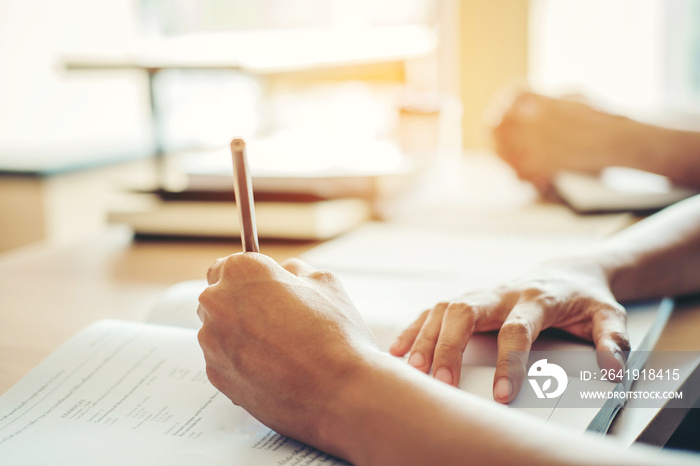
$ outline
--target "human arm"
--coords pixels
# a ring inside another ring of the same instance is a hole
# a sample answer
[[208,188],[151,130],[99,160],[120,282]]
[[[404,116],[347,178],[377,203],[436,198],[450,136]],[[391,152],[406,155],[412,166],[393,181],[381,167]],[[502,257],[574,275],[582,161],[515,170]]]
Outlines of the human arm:
[[[453,385],[458,385],[463,352],[472,334],[479,331],[498,330],[498,356],[494,385],[494,399],[505,403],[517,396],[522,379],[514,376],[513,352],[527,352],[542,329],[550,327],[560,328],[580,337],[593,341],[599,352],[601,367],[618,368],[625,363],[621,360],[629,347],[626,329],[626,314],[618,302],[683,294],[700,291],[700,196],[696,196],[652,216],[610,238],[588,254],[544,263],[519,279],[492,290],[472,292],[451,301],[446,301],[423,313],[397,340],[391,348],[392,354],[399,356],[409,353],[409,362],[425,373],[432,368],[434,377]],[[519,369],[524,373],[524,360]]]
[[233,255],[217,262],[207,275],[211,285],[201,294],[198,313],[204,322],[198,336],[207,365],[207,374],[213,385],[259,420],[275,430],[359,465],[490,464],[661,464],[691,462],[692,458],[657,453],[643,449],[626,450],[613,442],[552,427],[521,414],[441,384],[377,349],[372,335],[338,281],[332,274],[317,271],[298,261],[289,262],[284,270],[263,255],[246,253]]
[[645,123],[596,109],[587,103],[579,100],[554,98],[530,92],[521,91],[498,97],[488,113],[491,133],[495,152],[513,167],[520,177],[533,182],[542,191],[546,191],[554,175],[563,170],[597,173],[607,166],[620,166],[639,169],[666,176],[677,184],[700,189],[700,132],[674,129]]

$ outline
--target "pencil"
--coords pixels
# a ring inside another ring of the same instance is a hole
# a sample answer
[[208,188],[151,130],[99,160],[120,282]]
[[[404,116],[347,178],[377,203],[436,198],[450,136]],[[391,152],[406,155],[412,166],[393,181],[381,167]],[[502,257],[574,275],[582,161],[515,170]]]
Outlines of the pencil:
[[259,248],[255,218],[254,202],[251,178],[246,156],[245,142],[241,139],[235,137],[230,144],[233,162],[233,172],[234,192],[239,218],[242,247],[244,252],[259,252]]

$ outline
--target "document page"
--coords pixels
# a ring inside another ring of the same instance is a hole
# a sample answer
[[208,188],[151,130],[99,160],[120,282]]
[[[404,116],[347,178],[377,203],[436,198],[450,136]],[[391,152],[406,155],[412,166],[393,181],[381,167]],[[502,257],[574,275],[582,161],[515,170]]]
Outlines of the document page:
[[427,277],[437,280],[461,280],[464,291],[480,288],[488,288],[520,275],[548,259],[584,252],[598,243],[599,238],[554,234],[481,233],[463,231],[459,229],[396,224],[369,223],[347,234],[319,246],[305,253],[302,258],[315,267],[328,269],[338,273],[348,272],[381,274],[396,277]]
[[103,465],[273,465],[280,466],[346,464],[341,461],[276,433],[258,422],[243,409],[236,406],[207,381],[204,361],[195,330],[115,321],[100,321],[86,328],[53,353],[28,375],[0,398],[0,456],[2,464]]

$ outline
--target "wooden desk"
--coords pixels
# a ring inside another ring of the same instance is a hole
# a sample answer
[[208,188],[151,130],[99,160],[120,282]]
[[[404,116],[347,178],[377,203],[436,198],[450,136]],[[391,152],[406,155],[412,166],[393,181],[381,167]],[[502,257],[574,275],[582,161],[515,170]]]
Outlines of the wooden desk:
[[[144,320],[151,306],[166,288],[180,281],[204,278],[207,268],[216,258],[240,251],[240,242],[131,242],[131,232],[125,228],[115,227],[100,235],[79,244],[58,248],[45,245],[31,246],[0,256],[0,393],[3,393],[63,342],[86,325],[99,319],[110,318],[139,321]],[[298,255],[318,243],[285,243],[261,241],[261,250],[279,261]]]

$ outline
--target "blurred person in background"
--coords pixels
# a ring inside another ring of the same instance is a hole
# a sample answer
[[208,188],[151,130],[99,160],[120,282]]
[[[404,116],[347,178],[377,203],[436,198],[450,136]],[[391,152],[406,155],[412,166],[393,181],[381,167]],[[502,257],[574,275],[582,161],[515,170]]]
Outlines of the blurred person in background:
[[487,113],[495,152],[513,168],[521,178],[532,182],[544,196],[550,194],[553,176],[559,171],[566,170],[597,174],[605,167],[616,166],[638,169],[668,177],[674,184],[700,190],[700,131],[679,130],[645,123],[596,109],[582,98],[554,98],[532,92],[506,90],[497,97]]

